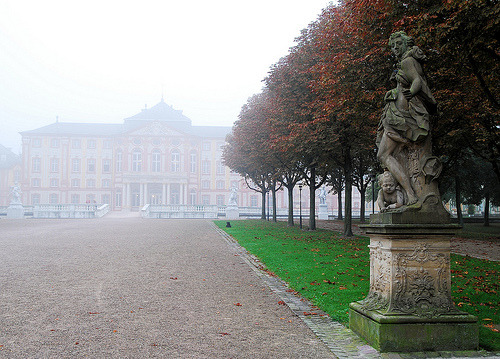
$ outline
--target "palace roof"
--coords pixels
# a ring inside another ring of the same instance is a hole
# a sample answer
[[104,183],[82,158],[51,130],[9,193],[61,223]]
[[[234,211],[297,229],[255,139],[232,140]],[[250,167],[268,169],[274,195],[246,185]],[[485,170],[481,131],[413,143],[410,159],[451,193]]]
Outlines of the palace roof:
[[184,133],[205,138],[224,138],[231,131],[231,127],[223,126],[192,126],[190,119],[181,113],[182,111],[173,109],[170,105],[166,104],[162,99],[160,103],[148,109],[144,109],[139,113],[135,115],[124,119],[124,124],[82,123],[56,122],[36,129],[21,132],[21,136],[44,135],[75,136],[105,136],[109,137],[118,136],[139,128],[152,121],[157,121]]

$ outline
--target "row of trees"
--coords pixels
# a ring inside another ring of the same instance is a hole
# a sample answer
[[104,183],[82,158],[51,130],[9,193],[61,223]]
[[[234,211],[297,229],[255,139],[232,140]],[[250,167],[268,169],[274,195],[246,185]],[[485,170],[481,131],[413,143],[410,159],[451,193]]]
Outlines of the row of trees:
[[[375,158],[375,138],[385,92],[394,86],[388,81],[394,65],[387,46],[389,36],[393,31],[405,30],[428,55],[427,77],[439,105],[438,114],[432,119],[434,154],[443,158],[447,188],[443,192],[453,187],[459,193],[456,198],[458,208],[463,197],[459,192],[460,184],[469,168],[467,161],[481,164],[481,169],[492,176],[477,176],[478,186],[467,186],[466,199],[477,202],[478,197],[500,202],[500,91],[499,1],[493,0],[341,0],[338,5],[331,5],[301,33],[289,53],[270,68],[262,92],[251,97],[243,107],[224,151],[224,162],[233,170],[244,176],[251,187],[262,193],[263,217],[266,193],[284,187],[288,189],[289,203],[293,203],[293,188],[302,180],[310,189],[310,229],[315,229],[315,190],[327,182],[339,196],[345,190],[344,235],[351,236],[351,188],[356,185],[362,196],[361,207],[364,211],[364,195],[372,175],[381,171]],[[290,204],[288,223],[293,226],[293,209]]]

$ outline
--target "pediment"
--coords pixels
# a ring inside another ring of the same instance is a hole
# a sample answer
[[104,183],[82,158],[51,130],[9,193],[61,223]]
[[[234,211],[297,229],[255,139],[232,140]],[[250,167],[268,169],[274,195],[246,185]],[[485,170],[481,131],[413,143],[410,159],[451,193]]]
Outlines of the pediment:
[[137,128],[129,132],[129,136],[145,136],[150,137],[154,136],[169,137],[181,137],[186,135],[179,131],[172,128],[164,123],[157,121],[153,121],[139,128]]

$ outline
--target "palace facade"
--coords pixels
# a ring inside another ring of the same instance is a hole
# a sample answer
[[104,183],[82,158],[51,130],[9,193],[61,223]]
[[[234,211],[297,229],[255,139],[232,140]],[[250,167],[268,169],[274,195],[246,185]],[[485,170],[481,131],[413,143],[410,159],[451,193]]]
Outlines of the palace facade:
[[27,205],[73,203],[90,203],[109,204],[113,210],[138,209],[145,204],[227,205],[231,187],[238,188],[238,206],[260,206],[260,195],[248,189],[239,175],[230,171],[222,162],[222,153],[226,135],[231,131],[231,127],[204,126],[193,126],[190,119],[167,104],[162,100],[158,104],[124,120],[123,124],[73,123],[58,122],[33,130],[22,132],[22,179],[23,203]]

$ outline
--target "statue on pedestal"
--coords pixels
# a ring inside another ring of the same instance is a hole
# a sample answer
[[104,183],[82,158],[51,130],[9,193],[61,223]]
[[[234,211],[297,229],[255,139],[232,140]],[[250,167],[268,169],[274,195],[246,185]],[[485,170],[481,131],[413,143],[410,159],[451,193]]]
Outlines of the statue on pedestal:
[[327,193],[326,192],[326,188],[323,186],[321,186],[319,194],[320,204],[326,204],[326,197]]
[[231,191],[228,204],[229,207],[237,207],[237,188],[232,186]]
[[437,157],[432,156],[431,141],[430,115],[436,112],[437,104],[428,86],[422,66],[427,58],[420,48],[414,45],[413,39],[402,31],[392,33],[389,42],[392,52],[397,59],[396,69],[390,78],[396,82],[396,87],[387,92],[384,99],[386,104],[382,114],[377,134],[378,158],[385,169],[389,171],[403,191],[404,197],[404,206],[398,207],[398,211],[417,210],[432,211],[441,205],[440,196],[435,179],[439,176],[442,167],[441,163]]
[[11,200],[10,204],[22,204],[21,200],[21,196],[22,192],[17,182],[16,182],[14,186],[11,187]]

